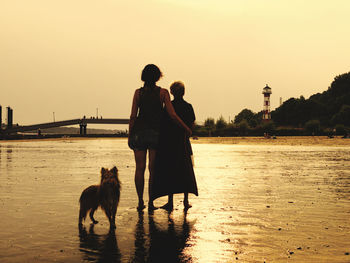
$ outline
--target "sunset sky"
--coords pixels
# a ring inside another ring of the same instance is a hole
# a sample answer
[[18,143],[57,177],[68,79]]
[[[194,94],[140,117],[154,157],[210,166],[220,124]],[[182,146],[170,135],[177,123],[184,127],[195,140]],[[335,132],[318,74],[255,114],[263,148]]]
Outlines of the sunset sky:
[[5,119],[5,106],[11,106],[14,111],[14,123],[31,124],[52,121],[55,111],[56,121],[96,115],[96,107],[104,118],[129,118],[133,91],[142,85],[139,73],[148,62],[158,65],[165,75],[158,84],[167,89],[173,80],[182,80],[186,87],[185,99],[193,104],[199,123],[208,117],[231,119],[246,107],[256,112],[262,110],[263,102],[262,90],[267,83],[272,89],[271,108],[278,108],[280,96],[284,101],[291,97],[308,96],[327,89],[335,76],[350,71],[350,1],[346,0],[149,0],[120,1],[115,0],[10,0],[1,0],[0,5],[0,103],[3,107],[3,119]]

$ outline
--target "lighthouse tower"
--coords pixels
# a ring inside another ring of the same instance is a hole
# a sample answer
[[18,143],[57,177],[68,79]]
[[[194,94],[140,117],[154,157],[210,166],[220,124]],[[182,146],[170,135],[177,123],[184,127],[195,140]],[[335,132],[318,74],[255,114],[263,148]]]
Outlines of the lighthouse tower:
[[269,121],[271,120],[270,105],[270,95],[272,94],[271,89],[267,84],[263,89],[262,95],[263,93],[264,97],[263,112],[263,121]]

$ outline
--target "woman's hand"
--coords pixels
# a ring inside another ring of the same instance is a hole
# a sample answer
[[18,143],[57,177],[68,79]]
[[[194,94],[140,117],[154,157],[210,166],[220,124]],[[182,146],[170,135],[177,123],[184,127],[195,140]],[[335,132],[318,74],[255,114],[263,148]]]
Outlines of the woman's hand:
[[189,137],[192,135],[192,130],[186,126],[187,128],[185,130],[186,135]]

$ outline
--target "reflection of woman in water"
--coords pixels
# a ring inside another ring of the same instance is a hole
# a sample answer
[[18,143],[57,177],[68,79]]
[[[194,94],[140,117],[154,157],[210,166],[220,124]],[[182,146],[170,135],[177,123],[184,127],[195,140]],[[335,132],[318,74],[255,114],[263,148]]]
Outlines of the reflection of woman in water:
[[[132,262],[191,262],[192,260],[191,256],[184,251],[189,240],[191,227],[186,218],[186,211],[182,222],[176,224],[169,213],[167,218],[167,222],[163,224],[156,222],[153,215],[149,214],[148,220],[149,228],[149,234],[145,235],[144,229],[139,226],[140,222],[143,222],[143,214],[139,214],[139,220],[136,231],[141,230],[141,232],[135,232],[135,253]],[[149,236],[149,241],[146,243],[146,237]],[[147,254],[143,253],[148,250]]]
[[144,226],[144,218],[143,211],[138,212],[138,221],[136,225],[135,234],[135,244],[134,242],[135,247],[134,254],[132,260],[129,262],[146,262],[147,254],[146,241],[147,243],[146,236]]
[[[168,203],[161,208],[169,210],[173,210],[173,194],[178,193],[184,193],[184,206],[186,210],[191,207],[188,201],[188,193],[192,193],[198,196],[198,191],[191,158],[192,152],[191,145],[188,137],[185,132],[172,122],[166,113],[162,120],[160,136],[160,141],[155,164],[155,171],[152,183],[152,199],[155,199],[161,196],[168,195]],[[185,88],[183,82],[174,82],[170,87],[172,95],[175,97],[172,103],[176,113],[183,121],[188,126],[192,128],[194,126],[195,116],[192,106],[183,99]]]
[[185,211],[183,217],[183,222],[175,223],[169,211],[167,218],[167,222],[155,222],[155,217],[151,214],[149,214],[148,221],[149,229],[149,233],[146,233],[144,223],[144,215],[141,211],[138,215],[139,217],[135,230],[135,243],[134,253],[131,260],[128,262],[193,262],[190,254],[186,253],[185,249],[189,241],[190,233],[192,229],[192,223],[190,224],[187,220],[187,211]]
[[[156,65],[150,64],[142,70],[141,80],[144,81],[144,86],[136,90],[134,94],[129,125],[129,136],[128,143],[130,148],[134,150],[135,162],[136,162],[135,183],[138,196],[138,210],[142,210],[145,207],[143,199],[144,183],[144,174],[146,166],[146,155],[148,150],[149,156],[149,166],[148,166],[150,175],[149,180],[149,195],[151,192],[151,182],[153,178],[155,158],[159,140],[159,136],[160,122],[163,108],[165,108],[171,119],[177,123],[186,134],[191,134],[191,129],[177,116],[171,103],[168,91],[157,86],[156,83],[162,75],[162,73]],[[149,208],[150,210],[154,209],[153,202],[151,198],[149,200]]]

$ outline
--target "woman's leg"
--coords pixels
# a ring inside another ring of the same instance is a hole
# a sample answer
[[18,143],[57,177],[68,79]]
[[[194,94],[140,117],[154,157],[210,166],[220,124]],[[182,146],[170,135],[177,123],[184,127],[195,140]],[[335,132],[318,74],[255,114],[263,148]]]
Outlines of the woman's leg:
[[188,193],[184,193],[184,208],[187,209],[191,208],[193,206],[189,204],[188,197]]
[[135,184],[138,197],[139,200],[137,209],[141,211],[144,207],[145,208],[143,200],[144,184],[144,175],[146,164],[146,151],[143,151],[135,150],[134,153],[136,165],[135,176]]
[[153,177],[155,169],[155,162],[156,154],[156,150],[152,149],[150,149],[149,152],[149,162],[148,166],[149,170],[149,201],[148,208],[149,210],[153,210],[156,209],[153,204],[153,200],[151,196],[152,194],[152,187]]
[[169,194],[168,197],[168,202],[164,205],[160,208],[170,211],[174,210],[173,209],[173,194]]

